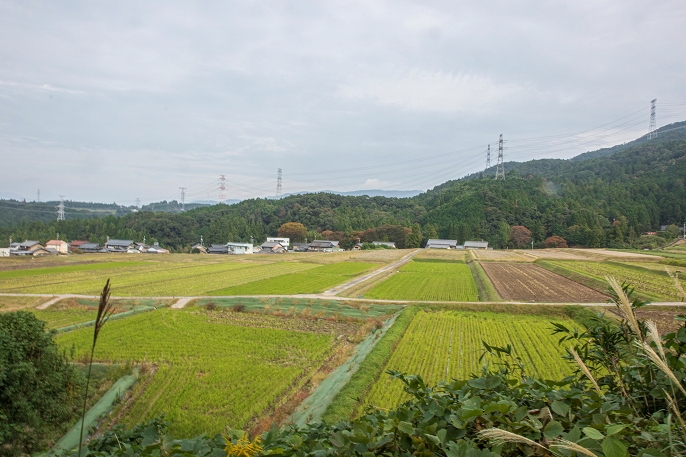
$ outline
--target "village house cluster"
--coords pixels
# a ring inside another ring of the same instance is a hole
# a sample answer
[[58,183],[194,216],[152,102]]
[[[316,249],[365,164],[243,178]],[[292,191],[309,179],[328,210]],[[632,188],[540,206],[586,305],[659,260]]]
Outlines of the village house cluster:
[[125,253],[134,254],[138,253],[157,254],[168,254],[170,251],[161,247],[156,242],[151,245],[130,240],[109,240],[103,245],[97,243],[93,243],[86,240],[76,240],[69,243],[62,240],[50,240],[44,245],[37,241],[29,240],[22,242],[15,242],[11,243],[9,248],[4,248],[0,249],[0,257],[17,256],[33,256],[31,257],[75,253]]

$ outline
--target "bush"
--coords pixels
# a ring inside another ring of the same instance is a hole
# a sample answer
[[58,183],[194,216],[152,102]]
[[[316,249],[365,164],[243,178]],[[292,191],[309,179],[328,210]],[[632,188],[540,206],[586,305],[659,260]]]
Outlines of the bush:
[[552,236],[547,238],[544,242],[545,247],[548,248],[568,248],[568,246],[567,241],[563,238],[559,236]]
[[37,319],[34,314],[26,311],[0,313],[0,444],[0,454],[4,456],[15,456],[35,452],[51,445],[53,439],[58,438],[64,425],[72,420],[80,404],[83,380],[83,375],[69,363],[52,339],[53,333],[46,332],[45,323]]

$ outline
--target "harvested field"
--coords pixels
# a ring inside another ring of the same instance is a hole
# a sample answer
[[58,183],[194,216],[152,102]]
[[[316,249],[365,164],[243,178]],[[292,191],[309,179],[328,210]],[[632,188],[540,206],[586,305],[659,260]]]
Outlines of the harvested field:
[[464,261],[466,252],[463,250],[434,249],[433,249],[424,249],[413,258],[418,259],[436,259],[459,260]]
[[[535,256],[540,259],[549,260],[577,260],[586,261],[590,260],[588,255],[584,255],[580,250],[572,249],[566,248],[568,249],[540,249],[532,250],[528,253]],[[602,259],[596,259],[599,261]]]
[[507,264],[503,263],[483,262],[482,266],[503,300],[525,301],[529,302],[558,303],[605,302],[608,297],[592,289],[532,264],[520,263]]
[[527,255],[519,251],[509,250],[473,250],[471,251],[476,259],[484,261],[507,262],[532,262],[536,260],[535,258]]
[[[651,306],[646,306],[636,310],[636,317],[640,319],[652,320],[657,324],[660,335],[675,331],[680,327],[682,323],[674,319],[678,316],[686,314],[686,307],[673,307]],[[616,309],[612,309],[610,312],[620,318],[622,317]]]
[[0,312],[16,311],[22,309],[33,308],[51,299],[50,297],[22,296],[24,297],[16,296],[0,296]]

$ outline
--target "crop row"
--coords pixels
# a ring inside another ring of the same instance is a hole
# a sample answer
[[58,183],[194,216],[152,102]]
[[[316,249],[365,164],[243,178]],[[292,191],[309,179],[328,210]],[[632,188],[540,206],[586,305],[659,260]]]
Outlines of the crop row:
[[320,266],[304,272],[286,274],[263,280],[259,280],[228,288],[215,291],[211,295],[238,295],[299,294],[318,293],[363,273],[372,268],[375,264],[359,262],[344,262]]
[[679,295],[675,288],[673,281],[664,271],[658,271],[633,265],[629,265],[625,266],[617,263],[598,262],[556,261],[549,263],[571,270],[588,275],[600,280],[604,280],[605,276],[614,276],[620,283],[626,281],[642,293],[656,298],[656,299],[668,301],[679,301]]
[[280,262],[276,263],[247,263],[228,262],[224,263],[204,265],[164,263],[148,265],[139,265],[107,272],[99,271],[87,271],[0,280],[0,291],[7,292],[69,294],[97,294],[101,289],[107,277],[112,281],[113,295],[124,296],[130,295],[139,296],[174,296],[207,294],[211,291],[261,279],[314,268],[319,265],[308,263]]
[[[288,394],[298,379],[322,363],[335,345],[335,339],[330,335],[287,331],[268,328],[249,328],[222,323],[212,323],[203,314],[164,309],[138,315],[123,320],[109,322],[102,331],[95,354],[95,360],[105,362],[147,362],[156,364],[159,370],[154,376],[145,390],[135,401],[124,419],[125,424],[131,425],[163,413],[172,423],[172,433],[191,437],[204,432],[211,434],[222,432],[226,427],[241,428],[253,417],[263,412],[282,396]],[[83,329],[58,336],[57,340],[62,347],[68,348],[75,344],[77,359],[86,357],[93,330]]]
[[[530,373],[557,380],[572,372],[560,358],[563,349],[558,346],[556,338],[551,335],[551,326],[548,318],[532,315],[518,315],[453,311],[426,312],[421,310],[415,317],[386,365],[385,369],[397,370],[409,374],[420,374],[427,383],[432,384],[453,379],[469,379],[470,375],[480,372],[481,365],[479,361],[483,348],[482,341],[499,346],[512,345],[516,356],[521,357]],[[384,408],[392,408],[408,398],[403,391],[401,383],[383,374],[370,391],[365,402]]]
[[463,263],[455,263],[412,261],[401,268],[398,273],[374,287],[364,295],[368,298],[383,299],[414,300],[459,301],[478,301],[478,290],[470,269]]

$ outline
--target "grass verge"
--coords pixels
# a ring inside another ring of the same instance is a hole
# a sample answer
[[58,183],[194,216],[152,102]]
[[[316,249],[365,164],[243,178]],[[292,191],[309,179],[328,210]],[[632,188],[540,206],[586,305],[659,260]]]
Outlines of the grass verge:
[[477,287],[478,293],[479,301],[502,301],[502,299],[497,292],[481,265],[478,261],[469,261],[467,264],[471,271]]

